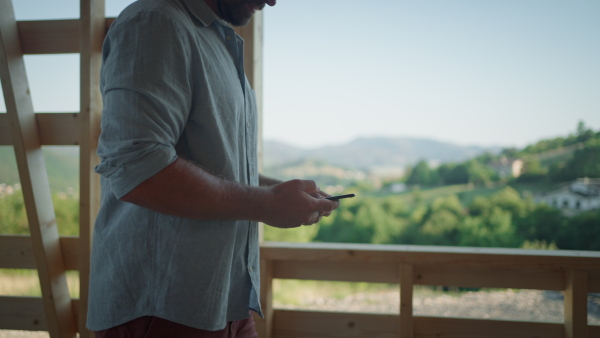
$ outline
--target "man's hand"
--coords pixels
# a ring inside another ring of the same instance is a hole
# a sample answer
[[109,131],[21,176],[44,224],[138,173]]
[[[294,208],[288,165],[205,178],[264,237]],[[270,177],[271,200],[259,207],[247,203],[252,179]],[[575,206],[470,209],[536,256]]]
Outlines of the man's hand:
[[320,221],[322,216],[329,216],[333,210],[339,206],[339,202],[324,199],[327,195],[319,189],[314,181],[306,180],[290,180],[268,188],[270,196],[264,201],[269,204],[265,206],[266,210],[264,217],[263,222],[271,226],[282,228],[289,228],[298,227],[302,225],[311,225]]

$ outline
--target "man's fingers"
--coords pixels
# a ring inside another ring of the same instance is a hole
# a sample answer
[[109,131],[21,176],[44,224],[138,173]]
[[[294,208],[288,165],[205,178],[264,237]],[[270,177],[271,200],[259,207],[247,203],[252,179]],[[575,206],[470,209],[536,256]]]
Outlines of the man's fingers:
[[322,198],[323,199],[318,199],[316,208],[319,212],[323,213],[330,212],[335,209],[339,206],[339,202],[337,201],[333,201]]
[[302,190],[309,194],[313,194],[319,192],[319,190],[317,186],[315,181],[309,180],[303,180],[301,181],[302,185]]

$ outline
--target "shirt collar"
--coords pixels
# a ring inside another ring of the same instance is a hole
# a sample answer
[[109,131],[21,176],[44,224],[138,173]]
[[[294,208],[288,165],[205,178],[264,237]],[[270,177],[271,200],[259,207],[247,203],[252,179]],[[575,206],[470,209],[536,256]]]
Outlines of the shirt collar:
[[223,20],[218,17],[210,7],[204,0],[182,0],[188,8],[191,13],[203,24],[206,26],[212,25],[211,24],[216,21],[222,24],[227,24]]

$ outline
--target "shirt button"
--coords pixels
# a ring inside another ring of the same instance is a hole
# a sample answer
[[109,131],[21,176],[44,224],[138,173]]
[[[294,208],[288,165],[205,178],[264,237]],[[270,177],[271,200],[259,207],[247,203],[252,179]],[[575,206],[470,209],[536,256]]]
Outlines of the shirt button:
[[226,38],[229,42],[231,40],[231,36],[227,35]]
[[250,272],[254,271],[253,270],[252,266],[251,268],[250,266],[248,270],[250,271],[248,272]]

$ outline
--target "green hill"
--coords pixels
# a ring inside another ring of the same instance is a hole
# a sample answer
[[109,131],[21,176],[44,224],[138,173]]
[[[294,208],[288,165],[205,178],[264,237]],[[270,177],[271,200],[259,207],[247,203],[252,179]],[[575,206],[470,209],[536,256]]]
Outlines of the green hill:
[[[78,173],[79,164],[78,147],[70,146],[66,147],[48,146],[43,148],[46,169],[48,173],[51,190],[54,192],[65,191],[69,188],[73,188],[78,190],[79,184],[79,171]],[[20,182],[18,172],[14,151],[11,146],[0,146],[0,183],[3,183],[12,185]]]

